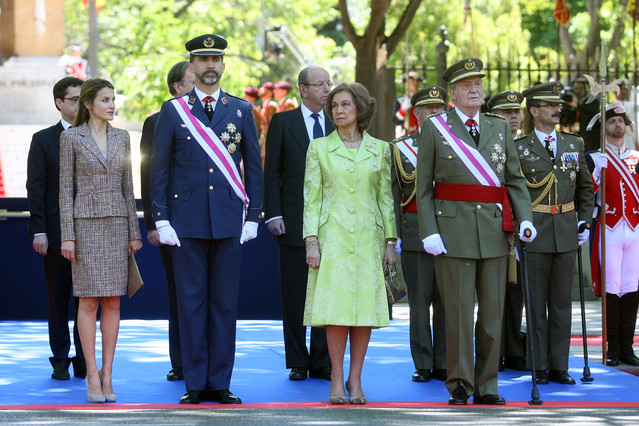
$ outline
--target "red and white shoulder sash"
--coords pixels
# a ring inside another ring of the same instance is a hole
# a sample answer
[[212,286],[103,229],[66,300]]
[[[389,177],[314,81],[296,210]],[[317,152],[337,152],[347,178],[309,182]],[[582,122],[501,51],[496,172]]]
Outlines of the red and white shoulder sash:
[[413,136],[396,142],[396,145],[405,157],[409,160],[412,165],[416,168],[417,162],[418,146],[415,146],[412,144],[413,140]]
[[243,216],[243,223],[245,221],[249,203],[249,198],[244,188],[240,174],[229,152],[219,138],[211,128],[206,126],[193,115],[189,106],[185,100],[186,96],[172,99],[171,102],[180,116],[187,128],[200,146],[223,174],[238,197],[244,203]]
[[639,188],[635,180],[628,169],[628,168],[624,161],[618,156],[608,147],[606,147],[606,153],[611,165],[615,168],[616,171],[620,174],[621,178],[628,187],[632,193],[636,201],[639,205]]

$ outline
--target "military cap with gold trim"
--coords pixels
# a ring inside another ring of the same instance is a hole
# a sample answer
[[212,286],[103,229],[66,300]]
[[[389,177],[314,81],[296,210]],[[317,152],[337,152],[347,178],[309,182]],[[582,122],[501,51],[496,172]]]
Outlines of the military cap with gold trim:
[[462,79],[478,76],[481,77],[486,77],[481,71],[483,67],[483,62],[477,58],[468,58],[454,64],[445,70],[442,76],[442,80],[451,84]]
[[527,101],[534,100],[544,101],[546,102],[563,104],[566,102],[561,97],[561,92],[563,89],[563,84],[559,82],[548,82],[531,87],[523,91],[522,94],[526,99]]
[[411,98],[411,105],[414,107],[423,106],[421,105],[439,104],[443,105],[447,103],[446,102],[448,95],[447,91],[441,87],[437,86],[427,86],[413,94]]
[[490,98],[487,103],[487,107],[491,110],[503,110],[520,109],[523,101],[524,97],[522,93],[512,90],[508,90],[499,93]]
[[212,34],[204,34],[193,39],[185,43],[185,48],[191,55],[198,56],[224,56],[224,50],[227,46],[227,41],[223,37]]

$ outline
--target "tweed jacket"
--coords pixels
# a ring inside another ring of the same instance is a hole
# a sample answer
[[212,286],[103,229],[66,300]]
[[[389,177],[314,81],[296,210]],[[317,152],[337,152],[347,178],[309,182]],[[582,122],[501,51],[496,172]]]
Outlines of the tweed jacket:
[[[422,239],[434,234],[440,234],[449,257],[479,259],[505,256],[508,250],[507,235],[502,229],[502,212],[496,203],[441,200],[434,198],[434,186],[439,182],[455,184],[480,184],[428,118],[423,124],[421,132],[418,137],[417,202],[420,235]],[[530,198],[525,182],[520,170],[517,154],[508,123],[501,117],[494,115],[480,114],[480,138],[477,148],[499,178],[501,184],[507,187],[515,221],[519,223],[524,220],[532,221]],[[446,122],[451,127],[451,131],[470,147],[475,147],[475,143],[455,110],[448,112]]]
[[[528,182],[531,201],[537,200],[546,189],[546,185],[538,185],[551,173],[557,178],[557,184],[551,187],[548,194],[541,199],[540,204],[547,205],[575,203],[575,211],[555,215],[541,212],[533,212],[533,223],[541,238],[537,238],[527,246],[528,252],[558,253],[576,250],[578,246],[577,223],[582,220],[588,222],[592,219],[595,198],[592,180],[586,163],[582,138],[576,135],[557,131],[557,152],[553,161],[534,131],[515,142],[519,155],[522,170]],[[557,199],[555,199],[555,187],[557,192]],[[535,188],[530,185],[540,186]]]
[[127,131],[115,128],[107,123],[108,152],[105,160],[86,123],[80,126],[68,129],[62,133],[60,144],[60,206],[62,241],[75,240],[74,218],[100,218],[117,216],[128,217],[129,239],[141,239],[133,190],[130,139]]

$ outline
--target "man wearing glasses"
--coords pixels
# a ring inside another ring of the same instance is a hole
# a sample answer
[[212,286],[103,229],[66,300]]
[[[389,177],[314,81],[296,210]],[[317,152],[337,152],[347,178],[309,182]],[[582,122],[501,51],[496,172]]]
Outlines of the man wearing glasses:
[[86,366],[77,329],[78,300],[75,298],[74,334],[75,358],[68,358],[71,344],[68,325],[68,309],[72,288],[71,263],[62,256],[60,250],[61,240],[59,201],[60,136],[62,132],[72,126],[78,107],[78,102],[83,81],[75,77],[66,77],[54,84],[53,91],[55,105],[61,115],[61,120],[56,124],[34,134],[32,140],[28,156],[27,173],[27,194],[30,212],[28,224],[29,233],[34,236],[33,247],[36,252],[43,255],[45,274],[48,291],[48,317],[49,343],[53,356],[49,358],[53,368],[52,379],[59,380],[70,380],[68,369],[69,364],[73,362],[74,376],[82,378],[86,377]]
[[[580,231],[580,226],[591,220],[594,206],[593,184],[585,160],[583,139],[576,135],[557,131],[563,102],[560,96],[563,86],[560,82],[551,82],[532,87],[521,92],[526,99],[526,107],[534,122],[534,131],[515,142],[532,201],[533,223],[540,236],[528,245],[528,271],[533,314],[535,319],[535,330],[529,330],[537,340],[535,344],[536,378],[538,384],[546,384],[550,381],[562,384],[575,384],[575,380],[568,374],[571,330],[571,307],[572,287],[577,248],[588,240],[589,232],[586,228]],[[528,348],[527,363],[529,368],[531,354]]]
[[304,242],[302,236],[303,188],[306,154],[310,140],[329,135],[334,129],[334,125],[325,114],[324,109],[332,85],[328,71],[318,66],[310,66],[299,72],[298,85],[302,101],[301,107],[275,114],[271,121],[266,138],[266,151],[264,177],[265,218],[268,227],[280,245],[280,265],[281,299],[286,362],[286,368],[291,370],[288,378],[295,381],[304,380],[308,377],[330,380],[331,371],[325,330],[321,328],[311,328],[310,353],[306,345],[306,327],[302,325],[308,274]]
[[[171,247],[161,244],[152,213],[151,204],[149,182],[151,166],[151,159],[153,152],[153,140],[159,112],[148,116],[144,123],[140,142],[141,162],[140,168],[141,172],[141,192],[145,223],[147,231],[147,239],[151,245],[159,248],[160,257],[164,268],[168,289],[169,313],[168,317],[169,327],[169,353],[172,368],[166,376],[169,381],[183,380],[183,375],[176,291]],[[183,61],[175,64],[170,70],[167,76],[167,84],[170,94],[175,97],[179,97],[191,92],[195,84],[195,75],[188,69],[188,61]]]

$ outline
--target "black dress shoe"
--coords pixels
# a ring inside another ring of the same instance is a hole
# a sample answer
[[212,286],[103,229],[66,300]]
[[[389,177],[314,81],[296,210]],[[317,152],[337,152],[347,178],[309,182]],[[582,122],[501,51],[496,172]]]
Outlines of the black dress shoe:
[[305,380],[307,377],[307,370],[304,368],[299,367],[296,367],[292,368],[289,374],[289,380],[298,381]]
[[431,379],[439,380],[442,381],[446,381],[447,377],[447,370],[445,369],[433,369],[431,375]]
[[506,403],[505,399],[496,394],[487,394],[483,396],[478,395],[474,395],[473,400],[473,404],[480,405],[505,405]]
[[206,400],[220,403],[221,404],[243,404],[240,398],[231,393],[228,389],[223,389],[225,390],[208,391],[206,396]]
[[619,366],[621,362],[619,357],[614,357],[612,358],[607,358],[606,361],[606,365],[616,367],[614,366]]
[[184,379],[183,372],[184,371],[180,368],[173,368],[166,376],[168,381],[179,381]]
[[413,375],[412,376],[412,381],[417,382],[426,382],[430,381],[431,377],[431,371],[429,370],[424,369],[420,369],[416,371],[415,371]]
[[312,378],[316,378],[318,379],[330,381],[331,379],[331,375],[332,371],[331,367],[326,367],[315,370],[310,370],[309,373],[309,377]]
[[84,359],[80,359],[76,357],[75,356],[72,360],[74,375],[76,377],[82,378],[82,379],[86,378],[86,363]]
[[572,385],[576,383],[574,379],[565,371],[553,370],[548,371],[548,380],[561,384]]
[[547,374],[546,370],[537,370],[535,375],[537,385],[538,384],[548,384],[549,382],[548,374]]
[[634,355],[634,353],[629,353],[631,354],[622,355],[620,359],[620,361],[628,365],[635,366],[639,366],[639,358]]
[[448,403],[450,405],[467,405],[468,395],[466,389],[462,385],[458,385],[453,392],[450,397]]
[[53,366],[53,372],[50,377],[55,380],[70,380],[70,376],[68,370],[69,362],[65,361],[58,361]]
[[202,392],[195,390],[189,390],[182,396],[179,403],[182,404],[199,404],[202,399]]
[[509,369],[520,371],[529,371],[526,366],[526,363],[523,357],[505,357],[504,366]]

